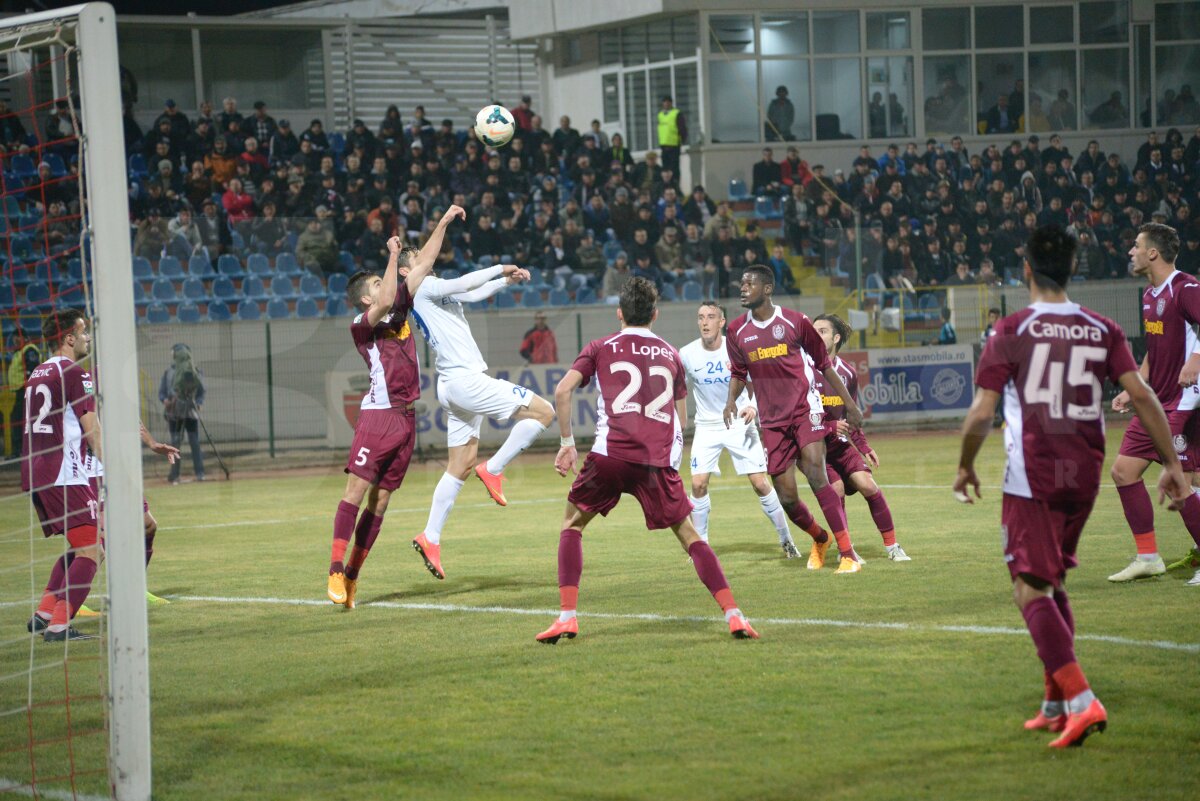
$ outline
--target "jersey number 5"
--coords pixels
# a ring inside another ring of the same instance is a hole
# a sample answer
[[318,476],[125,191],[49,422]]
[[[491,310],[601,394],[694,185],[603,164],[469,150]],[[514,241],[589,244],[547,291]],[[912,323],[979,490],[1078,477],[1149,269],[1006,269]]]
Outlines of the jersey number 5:
[[640,413],[653,420],[669,424],[672,419],[670,412],[662,411],[670,403],[673,386],[673,378],[670,370],[666,366],[658,365],[651,366],[648,371],[649,376],[662,378],[665,384],[664,391],[643,407],[640,403],[630,400],[641,388],[643,381],[643,376],[637,365],[623,360],[610,365],[610,373],[626,372],[630,378],[630,384],[617,395],[612,404],[613,414]]
[[1101,383],[1092,370],[1089,363],[1104,362],[1107,357],[1107,350],[1098,347],[1076,346],[1071,348],[1068,363],[1049,361],[1049,354],[1052,346],[1048,343],[1038,343],[1033,350],[1029,370],[1023,391],[1025,404],[1047,404],[1050,419],[1063,419],[1064,368],[1066,372],[1066,383],[1073,387],[1090,387],[1092,402],[1088,405],[1066,404],[1066,417],[1073,420],[1090,421],[1099,419],[1101,415]]

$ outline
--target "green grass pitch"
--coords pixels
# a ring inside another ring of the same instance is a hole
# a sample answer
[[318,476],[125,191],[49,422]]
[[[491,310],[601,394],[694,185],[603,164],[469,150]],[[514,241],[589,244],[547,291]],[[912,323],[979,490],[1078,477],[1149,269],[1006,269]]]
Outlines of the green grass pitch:
[[[1104,577],[1127,564],[1133,544],[1112,487],[1102,489],[1069,583],[1080,635],[1078,659],[1111,714],[1109,731],[1066,753],[1046,748],[1050,736],[1021,729],[1040,701],[1041,668],[1010,595],[998,534],[1002,443],[997,431],[981,456],[984,500],[972,508],[955,503],[949,489],[957,459],[957,436],[937,433],[874,437],[883,464],[878,472],[911,564],[889,563],[862,499],[848,501],[852,535],[868,565],[858,576],[806,571],[803,559],[786,562],[746,480],[727,472],[713,483],[712,541],[739,603],[763,635],[761,641],[732,641],[714,603],[669,532],[647,532],[633,498],[585,531],[579,638],[548,648],[533,641],[557,608],[556,546],[568,481],[554,474],[549,454],[532,454],[510,468],[509,509],[491,505],[477,480],[466,484],[443,537],[444,582],[433,581],[408,543],[421,529],[441,465],[415,467],[396,497],[360,583],[360,608],[349,613],[323,600],[332,517],[345,481],[340,472],[290,474],[168,487],[153,481],[146,491],[161,527],[149,573],[150,590],[178,600],[150,610],[154,783],[157,800],[338,799],[1154,799],[1196,798],[1200,767],[1198,589],[1183,586],[1191,571],[1132,586],[1113,586]],[[0,675],[22,672],[31,664],[23,632],[29,606],[0,605]],[[28,538],[7,536],[0,550],[0,602],[24,597],[30,585]],[[0,717],[0,778],[28,779],[26,716]],[[1170,560],[1191,544],[1177,515],[1158,510],[1160,546]],[[64,692],[61,668],[35,673],[34,699],[53,700]],[[98,662],[72,662],[73,693],[98,690]],[[78,769],[103,767],[102,741],[94,736],[74,748]],[[0,710],[23,706],[28,688],[24,679],[0,683]],[[41,775],[63,768],[62,744],[35,748]],[[79,701],[72,720],[77,732],[99,724],[99,703]],[[36,734],[47,739],[62,727],[54,707],[36,709]],[[12,500],[0,504],[7,533],[25,524],[29,512]],[[32,553],[47,561],[61,544],[38,539]],[[102,793],[101,776],[80,779],[84,792]],[[53,647],[37,641],[33,663],[45,661]],[[1109,432],[1112,455],[1120,430]]]

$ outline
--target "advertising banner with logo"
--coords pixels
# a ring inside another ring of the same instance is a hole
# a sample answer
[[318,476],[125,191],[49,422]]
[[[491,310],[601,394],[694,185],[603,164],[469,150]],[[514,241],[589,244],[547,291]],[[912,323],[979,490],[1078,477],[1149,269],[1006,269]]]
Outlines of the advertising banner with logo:
[[970,406],[973,395],[974,356],[972,345],[895,349],[877,349],[864,352],[843,353],[842,357],[857,368],[859,373],[860,398],[867,416],[876,421],[923,420],[941,418],[961,418]]
[[[358,416],[361,400],[369,385],[369,376],[365,369],[352,372],[331,372],[327,374],[329,420],[327,440],[332,447],[349,447],[353,437],[353,428]],[[444,448],[446,444],[447,413],[438,403],[435,390],[436,371],[424,366],[421,370],[421,398],[416,407],[418,446]],[[489,369],[489,375],[509,381],[552,402],[555,388],[565,374],[570,364]],[[596,418],[596,387],[593,381],[589,386],[576,390],[574,396],[573,425],[575,435],[589,437],[594,434]],[[485,418],[480,436],[482,446],[498,445],[506,438],[512,422],[500,423]],[[542,436],[557,443],[557,422]]]

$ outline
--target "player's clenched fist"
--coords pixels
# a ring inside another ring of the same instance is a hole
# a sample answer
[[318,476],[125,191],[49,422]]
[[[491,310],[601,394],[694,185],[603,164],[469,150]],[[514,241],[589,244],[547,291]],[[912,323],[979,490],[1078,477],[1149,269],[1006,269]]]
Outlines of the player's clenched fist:
[[555,468],[559,475],[565,477],[569,472],[573,474],[576,473],[576,466],[578,459],[578,453],[576,447],[571,445],[567,445],[560,448],[555,460]]
[[464,209],[457,205],[451,205],[444,214],[439,224],[446,225],[456,219],[466,220],[466,213]]
[[401,250],[403,246],[403,240],[398,236],[392,236],[387,241],[387,247],[390,254],[398,254]]
[[501,266],[501,274],[507,279],[510,284],[514,284],[530,280],[531,276],[528,270],[519,267],[515,265],[508,264]]

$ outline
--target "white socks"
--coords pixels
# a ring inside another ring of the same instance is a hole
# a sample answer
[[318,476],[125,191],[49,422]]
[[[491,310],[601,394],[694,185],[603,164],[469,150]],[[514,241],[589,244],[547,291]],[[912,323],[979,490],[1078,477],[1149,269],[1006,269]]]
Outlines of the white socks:
[[561,611],[558,620],[564,623],[576,618],[576,610],[570,610],[568,611]]
[[1089,689],[1082,692],[1070,699],[1066,701],[1067,711],[1071,714],[1081,714],[1086,711],[1091,704],[1096,698],[1093,692]]
[[495,455],[485,463],[486,470],[493,475],[500,475],[509,462],[529,446],[547,428],[538,421],[533,419],[524,419],[517,422],[513,427],[505,441]]
[[787,517],[778,498],[776,491],[772,489],[768,495],[758,497],[764,513],[775,527],[781,544],[785,543],[791,540]]
[[725,618],[727,622],[736,617],[739,618],[744,618],[744,614],[741,612],[740,608],[735,607],[730,609],[725,612]]
[[693,523],[702,541],[708,543],[708,520],[711,509],[710,495],[706,494],[699,498],[693,497],[690,499],[693,506],[693,510],[691,515]]
[[441,531],[455,502],[457,495],[465,483],[445,472],[434,489],[429,516],[424,532],[429,542],[433,544],[440,544],[440,537]]

